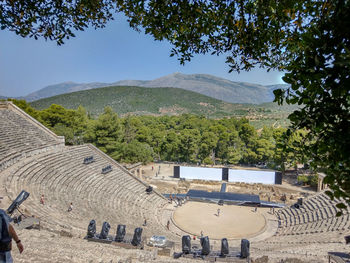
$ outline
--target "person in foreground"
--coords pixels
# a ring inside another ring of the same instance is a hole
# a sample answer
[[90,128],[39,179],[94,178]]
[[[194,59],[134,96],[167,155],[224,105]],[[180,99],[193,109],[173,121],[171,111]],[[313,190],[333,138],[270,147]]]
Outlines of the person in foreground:
[[17,247],[20,253],[22,253],[24,249],[23,245],[18,237],[16,232],[14,228],[10,223],[10,219],[9,217],[4,210],[0,209],[0,263],[13,263],[13,260],[11,254],[12,244],[12,240],[13,238],[16,243]]

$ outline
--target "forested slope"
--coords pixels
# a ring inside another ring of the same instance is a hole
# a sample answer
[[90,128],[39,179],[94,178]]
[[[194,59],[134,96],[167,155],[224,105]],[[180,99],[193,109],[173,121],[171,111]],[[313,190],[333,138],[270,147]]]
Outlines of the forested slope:
[[235,164],[254,165],[262,162],[271,168],[284,169],[285,164],[294,164],[298,162],[305,162],[306,158],[301,151],[301,147],[304,143],[305,131],[297,131],[291,134],[284,128],[265,127],[258,131],[252,126],[246,118],[234,118],[236,117],[218,119],[208,118],[202,115],[183,114],[178,116],[135,116],[129,115],[121,117],[110,107],[106,107],[101,115],[95,118],[88,115],[86,109],[80,106],[75,110],[65,108],[59,105],[54,104],[44,110],[36,110],[24,101],[13,101],[21,108],[59,135],[65,136],[67,144],[73,144],[91,143],[116,160],[129,163],[141,162],[145,163],[156,160],[193,163],[218,164]]
[[287,127],[287,116],[297,107],[283,106],[279,106],[274,103],[266,103],[262,105],[246,104],[234,104],[225,102],[197,93],[177,88],[149,88],[123,86],[111,87],[99,88],[64,94],[32,102],[31,104],[35,109],[42,109],[47,108],[53,104],[57,104],[69,109],[75,109],[81,105],[93,116],[97,116],[103,112],[105,106],[109,106],[122,117],[126,114],[139,115],[178,115],[186,113],[200,115],[211,118],[234,117],[245,117],[249,119],[255,127],[260,128],[265,125],[279,127]]

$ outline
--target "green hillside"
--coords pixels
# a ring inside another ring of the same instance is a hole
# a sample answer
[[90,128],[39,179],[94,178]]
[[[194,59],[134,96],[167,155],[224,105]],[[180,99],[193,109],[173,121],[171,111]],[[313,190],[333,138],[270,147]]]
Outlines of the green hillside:
[[202,115],[212,118],[219,118],[229,116],[245,117],[249,118],[254,126],[258,128],[265,124],[268,125],[286,126],[286,118],[291,111],[288,107],[280,107],[273,103],[267,103],[263,105],[243,104],[234,104],[225,102],[197,93],[177,88],[151,88],[120,86],[115,87],[109,87],[93,89],[64,94],[51,97],[35,101],[30,104],[37,109],[43,109],[48,107],[52,104],[58,104],[70,109],[75,109],[80,105],[86,108],[91,115],[96,116],[103,112],[104,107],[109,106],[117,113],[122,116],[126,114],[143,115],[177,115],[187,113]]

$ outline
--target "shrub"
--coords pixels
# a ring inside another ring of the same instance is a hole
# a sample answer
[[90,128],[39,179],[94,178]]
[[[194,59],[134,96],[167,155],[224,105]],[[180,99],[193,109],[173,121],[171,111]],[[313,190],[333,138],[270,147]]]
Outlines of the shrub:
[[309,180],[308,184],[313,187],[317,187],[318,183],[318,175],[311,175],[313,176],[309,176]]
[[309,178],[308,180],[308,176],[303,175],[299,175],[301,176],[298,176],[297,181],[298,179],[298,183],[302,183],[304,185],[308,184]]
[[312,187],[317,187],[318,181],[318,175],[309,175],[311,176],[303,175],[299,175],[297,179],[298,181],[298,183],[302,183],[304,185],[308,185]]

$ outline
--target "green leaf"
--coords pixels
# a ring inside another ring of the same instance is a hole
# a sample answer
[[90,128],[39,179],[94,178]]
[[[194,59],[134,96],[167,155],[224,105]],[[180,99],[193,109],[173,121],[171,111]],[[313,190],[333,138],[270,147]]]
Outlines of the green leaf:
[[336,214],[336,217],[338,217],[342,216],[343,213],[340,211],[339,210]]
[[340,209],[346,209],[347,206],[343,203],[339,203],[335,205],[337,206],[336,207]]

